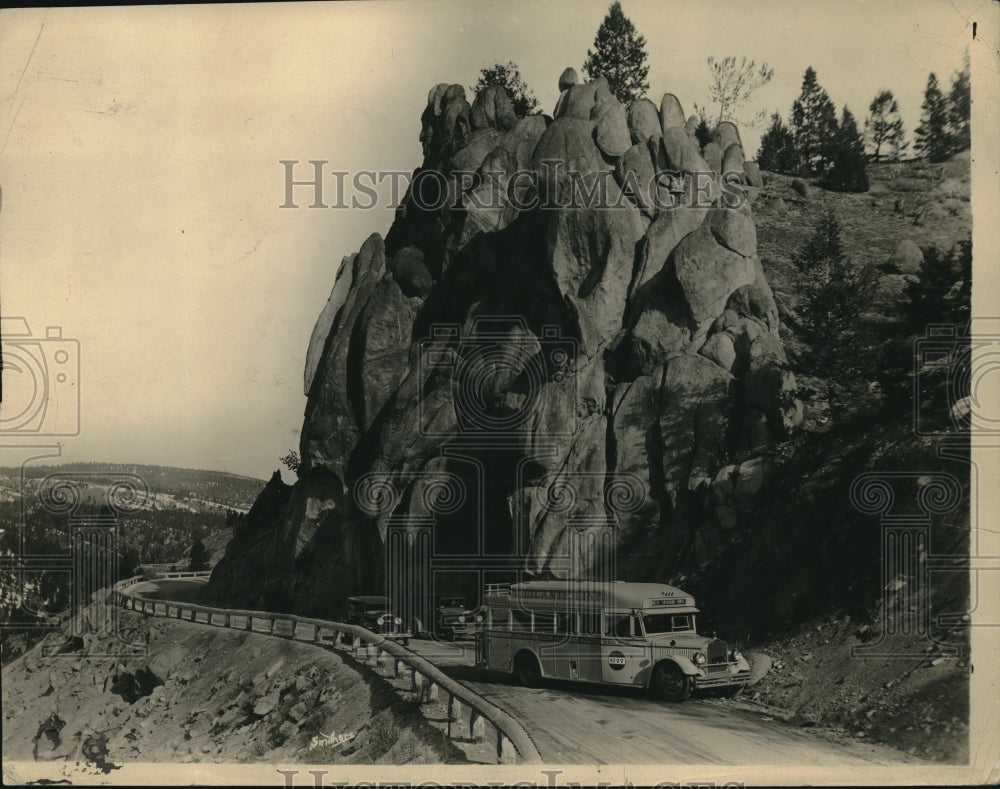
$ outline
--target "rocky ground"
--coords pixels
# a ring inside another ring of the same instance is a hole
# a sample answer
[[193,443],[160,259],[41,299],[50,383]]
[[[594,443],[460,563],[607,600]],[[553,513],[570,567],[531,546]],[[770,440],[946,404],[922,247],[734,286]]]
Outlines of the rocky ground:
[[[851,649],[874,641],[879,627],[853,621],[848,614],[817,619],[802,625],[797,632],[776,640],[755,651],[757,659],[769,667],[765,678],[730,703],[749,706],[805,727],[821,727],[831,734],[887,744],[908,754],[936,762],[962,764],[969,760],[969,676],[972,670],[968,659],[927,656],[922,660],[858,659],[851,657]],[[928,649],[927,643],[898,637],[889,642],[895,646]],[[956,631],[955,638],[963,640],[962,631]]]
[[[114,660],[90,658],[78,650],[46,658],[40,650],[66,642],[66,634],[54,633],[22,657],[3,667],[3,756],[6,761],[65,761],[107,771],[127,762],[269,762],[389,764],[463,762],[467,757],[421,714],[418,701],[396,691],[389,679],[336,653],[279,638],[121,612],[120,631],[131,642],[149,641],[146,656]],[[86,652],[110,650],[116,642],[108,637],[88,639]],[[314,739],[320,735],[356,735],[340,745],[324,745]]]

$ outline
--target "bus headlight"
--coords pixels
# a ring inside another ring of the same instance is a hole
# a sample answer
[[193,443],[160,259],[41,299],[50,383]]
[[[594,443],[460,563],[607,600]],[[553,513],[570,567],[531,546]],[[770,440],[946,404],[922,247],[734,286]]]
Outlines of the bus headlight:
[[741,653],[737,648],[731,654],[731,661],[740,661],[743,657]]
[[476,623],[482,623],[483,621],[483,617],[480,615],[476,617]]
[[394,620],[394,622],[397,626],[401,624],[401,618],[399,617],[395,617]]
[[384,622],[384,617],[380,616],[377,620],[377,624],[381,626]]
[[696,665],[704,665],[706,662],[706,657],[704,653],[699,652],[694,655],[693,660]]
[[458,619],[459,622],[465,622],[465,618],[464,616],[460,616]]

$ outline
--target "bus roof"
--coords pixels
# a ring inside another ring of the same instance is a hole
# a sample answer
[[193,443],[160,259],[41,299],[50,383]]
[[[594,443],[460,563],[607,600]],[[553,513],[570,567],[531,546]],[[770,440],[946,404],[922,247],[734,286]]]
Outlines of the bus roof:
[[527,608],[540,609],[565,610],[568,601],[601,606],[605,608],[635,609],[661,608],[665,610],[693,609],[695,605],[694,598],[678,588],[664,584],[631,582],[602,583],[583,580],[552,580],[548,581],[534,581],[512,584],[510,591],[510,602]]
[[359,602],[366,605],[388,605],[388,598],[384,596],[372,595],[357,595],[348,597],[348,601]]

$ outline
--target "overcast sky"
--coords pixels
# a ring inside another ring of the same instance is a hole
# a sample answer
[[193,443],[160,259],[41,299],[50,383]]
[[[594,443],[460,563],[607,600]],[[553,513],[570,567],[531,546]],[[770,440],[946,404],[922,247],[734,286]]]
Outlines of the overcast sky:
[[[386,233],[392,212],[347,210],[284,209],[284,158],[303,161],[296,175],[308,175],[307,159],[329,159],[329,170],[410,170],[420,163],[419,120],[429,87],[441,81],[473,85],[482,66],[514,59],[548,114],[557,102],[557,79],[564,66],[580,68],[608,2],[400,2],[382,3],[24,10],[0,11],[0,309],[5,317],[24,316],[37,337],[53,324],[80,344],[81,433],[63,440],[63,459],[158,463],[267,476],[297,440],[303,412],[302,373],[310,331],[329,294],[339,262],[374,231]],[[917,122],[928,72],[936,71],[946,87],[972,40],[971,21],[980,20],[973,56],[995,72],[997,5],[986,2],[663,2],[624,1],[624,10],[647,40],[652,100],[673,91],[689,114],[708,99],[708,56],[745,55],[774,67],[774,79],[747,109],[789,110],[810,64],[840,110],[846,102],[861,122],[872,97],[884,86],[896,93],[909,134]],[[18,394],[8,369],[6,419]],[[756,154],[759,133],[743,132],[748,155]]]

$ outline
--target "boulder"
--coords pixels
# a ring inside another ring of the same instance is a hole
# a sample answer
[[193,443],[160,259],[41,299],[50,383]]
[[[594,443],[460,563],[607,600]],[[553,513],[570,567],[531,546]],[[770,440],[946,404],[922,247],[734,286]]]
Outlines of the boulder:
[[578,75],[575,69],[571,67],[567,67],[561,74],[558,81],[558,87],[561,93],[577,85],[579,81]]
[[746,403],[749,411],[755,411],[764,415],[768,427],[775,437],[783,438],[800,425],[803,417],[802,403],[796,398],[797,386],[794,374],[776,359],[766,354],[752,360],[744,379],[746,390]]
[[330,295],[320,314],[312,331],[307,351],[304,378],[304,395],[309,395],[318,365],[336,316],[347,296],[352,280],[352,273],[355,255],[344,256],[337,271],[334,285]]
[[633,143],[644,143],[652,136],[662,134],[662,128],[660,124],[659,114],[654,103],[647,99],[637,99],[629,104],[627,121]]
[[616,181],[630,200],[647,216],[653,218],[656,214],[656,195],[655,172],[647,145],[642,142],[637,142],[626,151],[616,164],[615,173]]
[[753,187],[759,188],[763,188],[764,184],[763,177],[756,161],[748,161],[744,163],[744,172],[747,184]]
[[718,144],[713,141],[705,145],[702,154],[708,166],[715,174],[723,174],[723,156],[722,151]]
[[699,228],[705,219],[707,213],[704,209],[694,208],[682,204],[672,209],[659,212],[646,231],[644,248],[640,268],[632,289],[634,291],[640,288],[654,276],[661,271],[670,256],[681,240]]
[[924,261],[923,253],[918,245],[910,239],[903,239],[896,247],[889,259],[889,264],[896,267],[900,273],[907,274],[918,274]]
[[707,170],[707,166],[701,166],[706,164],[682,127],[670,127],[663,132],[662,144],[666,159],[666,169],[684,172]]
[[[576,314],[581,334],[581,351],[592,356],[619,331],[633,271],[637,244],[644,230],[637,210],[626,201],[622,209],[594,207],[558,210],[550,219],[547,236],[548,259],[559,291]],[[613,181],[609,185],[612,190],[618,190]]]
[[733,373],[737,359],[736,350],[732,336],[724,331],[710,336],[699,351],[700,354],[713,361],[728,372]]
[[[439,83],[430,90],[428,96],[428,107],[431,111],[433,116],[440,116],[442,109],[442,103],[450,87],[448,83]],[[464,96],[464,88],[463,90],[463,98]]]
[[744,177],[744,171],[745,161],[742,146],[738,143],[733,143],[724,149],[722,164],[722,175],[733,173],[738,175],[741,182]]
[[[465,146],[472,131],[471,120],[471,107],[464,97],[464,89],[460,86],[451,86],[442,101],[442,112],[439,124],[439,133],[434,136],[440,138],[440,153],[444,160],[448,160],[451,156]],[[453,89],[458,87],[459,91]]]
[[676,96],[670,93],[665,93],[662,99],[660,109],[660,121],[664,136],[669,129],[678,128],[686,133],[686,126],[687,124],[683,110],[679,101]]
[[584,120],[589,120],[594,107],[607,101],[614,101],[606,79],[602,77],[590,82],[572,86],[563,91],[553,115],[553,119],[568,118],[574,118]]
[[754,268],[751,260],[718,245],[705,223],[699,229],[683,238],[672,254],[677,278],[681,285],[693,320],[698,323],[718,317],[723,311],[730,295],[738,288],[751,283],[754,278]]
[[471,126],[473,130],[490,128],[502,131],[507,131],[514,127],[517,121],[508,93],[502,86],[495,85],[485,87],[479,91],[472,106],[471,115]]
[[[474,173],[479,169],[488,155],[499,146],[504,136],[502,132],[493,128],[483,128],[468,134],[459,148],[454,151],[447,163],[448,172]],[[445,208],[452,208],[459,201],[453,193],[446,202]],[[451,191],[456,192],[462,185],[453,180],[458,185]]]
[[408,246],[399,250],[393,257],[388,266],[390,272],[404,295],[408,297],[425,297],[430,291],[433,285],[433,280],[424,261],[424,255],[418,247]]
[[749,257],[756,254],[757,246],[756,228],[747,210],[740,210],[724,207],[720,207],[710,210],[709,224],[713,236],[719,244],[745,257]]
[[741,145],[741,142],[737,127],[733,123],[726,121],[722,121],[716,128],[713,134],[713,139],[715,143],[719,145],[720,150],[724,152],[732,144],[737,144]]
[[754,275],[753,283],[736,289],[727,303],[727,310],[732,310],[738,315],[756,319],[770,331],[777,334],[779,326],[779,317],[778,310],[773,293],[769,285],[758,257],[754,256],[752,260]]
[[622,156],[631,146],[631,137],[627,122],[626,114],[622,105],[616,101],[607,101],[594,107],[591,113],[591,119],[596,123],[595,138],[598,147],[606,156],[616,158]]
[[593,139],[594,122],[573,117],[563,117],[552,122],[541,136],[533,152],[532,167],[539,175],[539,190],[541,199],[551,205],[561,205],[569,202],[571,181],[568,173],[592,175],[601,170],[610,170],[610,166],[605,163]]
[[360,384],[353,374],[348,375],[348,354],[362,311],[386,273],[384,245],[380,236],[374,233],[365,242],[354,260],[351,285],[332,327],[316,370],[306,409],[301,441],[302,462],[305,469],[323,465],[342,478],[346,461],[361,433],[358,416],[354,408],[349,388]]

